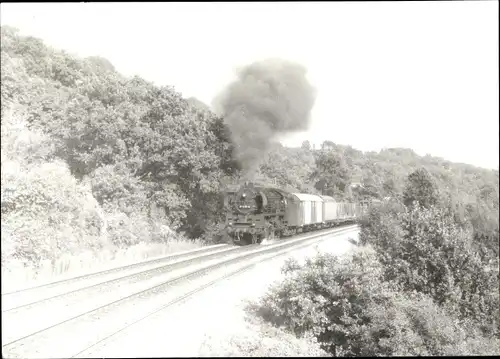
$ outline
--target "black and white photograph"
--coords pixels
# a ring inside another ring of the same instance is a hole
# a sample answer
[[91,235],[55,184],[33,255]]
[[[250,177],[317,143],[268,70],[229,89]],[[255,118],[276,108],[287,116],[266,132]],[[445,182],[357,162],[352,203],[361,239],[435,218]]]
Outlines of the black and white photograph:
[[191,357],[289,357],[500,356],[499,182],[499,1],[124,2],[0,3],[1,49],[1,286],[2,358],[17,359]]

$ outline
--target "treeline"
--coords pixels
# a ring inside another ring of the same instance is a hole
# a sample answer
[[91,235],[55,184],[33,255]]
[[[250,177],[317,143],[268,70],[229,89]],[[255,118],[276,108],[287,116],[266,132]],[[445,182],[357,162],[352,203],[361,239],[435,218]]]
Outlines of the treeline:
[[221,120],[208,111],[191,105],[170,87],[157,87],[138,77],[126,78],[117,73],[107,60],[95,57],[79,59],[64,52],[51,50],[36,38],[19,36],[14,29],[2,27],[2,122],[8,108],[14,107],[16,113],[21,113],[29,128],[47,135],[53,140],[55,149],[53,156],[67,163],[71,174],[78,180],[88,180],[91,184],[93,197],[104,206],[116,206],[118,211],[128,214],[135,212],[149,213],[153,202],[164,214],[161,219],[171,228],[188,232],[189,236],[197,237],[218,220],[220,215],[219,196],[221,177],[233,174],[235,170],[231,160],[231,148]]
[[[429,186],[418,186],[419,190],[432,192],[437,197],[435,204],[452,212],[455,220],[462,228],[470,227],[476,248],[484,256],[498,257],[499,229],[499,172],[463,164],[452,163],[443,159],[429,156],[420,157],[409,149],[388,149],[377,152],[362,153],[348,146],[341,146],[326,142],[320,150],[316,151],[316,173],[320,174],[319,180],[315,182],[317,188],[323,186],[326,193],[355,200],[373,198],[385,201],[390,200],[408,203],[412,199],[425,193],[405,193],[412,198],[404,198],[404,191],[409,181],[425,181]],[[354,188],[349,186],[355,179],[362,185]]]
[[368,218],[361,225],[359,248],[343,259],[327,254],[321,254],[303,264],[291,261],[284,267],[285,281],[274,286],[257,307],[257,313],[272,324],[284,327],[298,336],[313,336],[325,351],[334,356],[370,356],[497,355],[500,351],[499,278],[498,257],[484,258],[474,245],[472,228],[463,227],[456,219],[452,209],[442,202],[435,183],[425,170],[416,170],[408,178],[402,201],[387,201],[371,209]]
[[[224,211],[221,190],[226,184],[238,179],[239,168],[233,157],[233,146],[223,120],[196,98],[185,99],[171,87],[157,86],[138,77],[127,78],[118,73],[110,62],[100,57],[78,58],[67,53],[49,48],[39,39],[19,35],[15,29],[3,25],[1,32],[2,191],[2,233],[13,249],[6,256],[29,256],[34,261],[65,250],[69,231],[78,245],[97,246],[104,238],[120,246],[130,245],[145,237],[160,241],[166,240],[163,233],[169,228],[190,238],[201,238],[206,241],[222,240]],[[291,190],[332,195],[339,199],[394,198],[401,200],[407,175],[419,167],[425,167],[436,184],[441,202],[449,203],[464,226],[472,226],[475,240],[485,255],[498,251],[498,172],[452,163],[431,156],[421,157],[406,149],[392,149],[365,153],[326,141],[320,149],[313,149],[306,141],[301,148],[287,148],[277,144],[262,162],[258,177]],[[61,238],[54,242],[44,240],[45,236]],[[358,181],[362,186],[351,186]]]

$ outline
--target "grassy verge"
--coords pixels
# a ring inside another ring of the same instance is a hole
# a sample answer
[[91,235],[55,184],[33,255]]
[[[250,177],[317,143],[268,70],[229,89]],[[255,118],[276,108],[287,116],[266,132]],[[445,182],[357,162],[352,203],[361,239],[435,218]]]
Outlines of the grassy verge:
[[121,266],[135,263],[143,260],[156,258],[175,253],[201,248],[204,244],[200,241],[174,238],[168,241],[168,243],[151,243],[141,242],[124,249],[112,247],[95,252],[89,250],[78,254],[65,254],[53,261],[49,260],[45,260],[41,262],[38,268],[32,265],[26,267],[22,260],[10,260],[2,266],[2,292],[10,291],[45,283],[64,279]]

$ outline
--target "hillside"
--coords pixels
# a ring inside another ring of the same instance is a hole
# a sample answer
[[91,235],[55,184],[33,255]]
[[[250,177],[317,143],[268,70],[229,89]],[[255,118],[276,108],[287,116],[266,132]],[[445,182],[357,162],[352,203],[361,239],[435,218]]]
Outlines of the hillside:
[[[216,240],[223,225],[223,211],[220,190],[239,176],[239,170],[223,119],[217,116],[202,102],[194,98],[185,99],[171,86],[158,87],[139,77],[128,78],[119,74],[108,60],[98,57],[79,58],[47,46],[39,39],[19,35],[15,28],[1,27],[2,198],[2,246],[2,265],[14,258],[22,258],[31,263],[69,252],[74,253],[84,249],[98,250],[110,243],[119,247],[131,246],[146,238],[152,242],[170,241],[171,230],[190,239],[199,238],[205,242]],[[338,198],[354,199],[394,197],[401,198],[408,174],[421,167],[426,168],[436,182],[441,196],[449,203],[462,223],[473,226],[476,239],[485,252],[498,253],[498,215],[499,173],[430,156],[421,157],[409,149],[388,149],[378,152],[363,152],[327,141],[315,151],[306,143],[300,148],[287,148],[278,144],[270,150],[260,166],[259,176],[267,180],[275,180],[282,186],[294,190],[332,195]],[[351,188],[350,184],[359,181],[363,187]]]

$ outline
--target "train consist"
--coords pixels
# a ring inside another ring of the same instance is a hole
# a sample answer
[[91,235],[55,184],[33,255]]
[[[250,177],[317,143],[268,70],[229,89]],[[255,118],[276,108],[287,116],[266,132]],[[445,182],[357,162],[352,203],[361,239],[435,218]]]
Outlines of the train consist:
[[366,210],[366,205],[362,204],[343,202],[337,202],[333,197],[289,192],[282,189],[251,183],[246,183],[240,186],[233,186],[227,189],[224,195],[224,202],[226,210],[226,231],[235,244],[253,244],[262,242],[262,240],[278,238],[303,232],[316,230],[356,221]]

